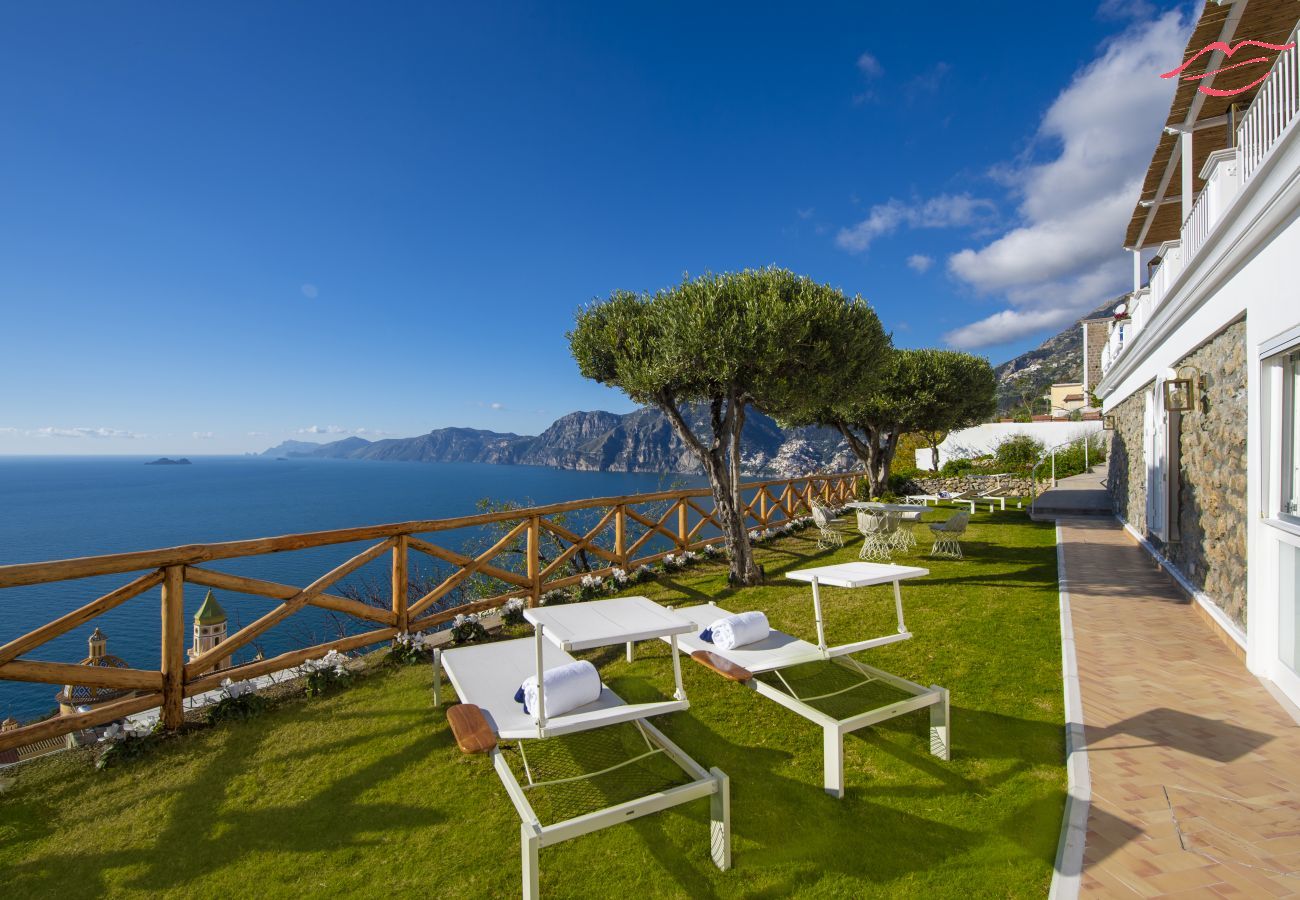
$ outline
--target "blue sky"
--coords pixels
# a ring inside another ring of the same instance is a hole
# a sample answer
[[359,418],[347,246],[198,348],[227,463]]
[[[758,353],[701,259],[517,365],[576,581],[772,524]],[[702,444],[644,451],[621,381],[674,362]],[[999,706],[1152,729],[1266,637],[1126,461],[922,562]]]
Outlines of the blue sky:
[[1190,27],[1190,8],[1109,2],[1050,4],[1027,16],[1023,4],[434,4],[430,3],[8,4],[0,12],[0,453],[210,453],[258,450],[287,437],[405,436],[452,424],[533,433],[571,409],[631,409],[624,397],[579,378],[563,338],[576,306],[617,289],[657,289],[691,273],[776,263],[869,298],[900,346],[963,346],[1000,363],[1126,287],[1130,266],[1119,244],[1173,87],[1156,76],[1176,63]]

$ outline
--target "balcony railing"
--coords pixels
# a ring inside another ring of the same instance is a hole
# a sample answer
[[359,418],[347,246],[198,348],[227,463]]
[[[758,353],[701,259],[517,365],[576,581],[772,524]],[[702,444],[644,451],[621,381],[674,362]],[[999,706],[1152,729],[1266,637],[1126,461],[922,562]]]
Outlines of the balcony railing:
[[[1180,240],[1167,242],[1160,247],[1161,264],[1151,274],[1148,286],[1129,297],[1129,318],[1112,324],[1110,336],[1102,355],[1102,373],[1106,372],[1146,326],[1167,297],[1182,271],[1198,256],[1241,192],[1271,155],[1282,138],[1300,117],[1300,62],[1297,58],[1298,47],[1293,47],[1280,54],[1243,117],[1236,133],[1236,147],[1211,153],[1202,172],[1205,183],[1181,228]],[[1300,32],[1300,28],[1292,33],[1287,43],[1295,43]]]
[[[1297,63],[1297,48],[1293,47],[1280,54],[1247,111],[1243,116],[1237,134],[1237,143],[1241,160],[1241,179],[1243,185],[1249,182],[1260,167],[1267,159],[1280,138],[1292,125],[1300,108],[1300,67]],[[1288,43],[1295,43],[1300,29],[1292,31]]]

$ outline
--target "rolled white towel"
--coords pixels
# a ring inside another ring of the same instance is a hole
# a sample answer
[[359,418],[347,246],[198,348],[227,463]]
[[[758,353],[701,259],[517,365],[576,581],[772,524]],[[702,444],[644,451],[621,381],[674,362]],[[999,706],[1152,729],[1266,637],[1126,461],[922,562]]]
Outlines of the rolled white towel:
[[765,614],[760,611],[750,611],[724,617],[712,623],[709,629],[714,644],[725,651],[761,641],[768,637],[770,630]]
[[[543,671],[543,680],[545,695],[545,711],[548,718],[561,715],[598,699],[602,689],[599,673],[591,661],[581,660]],[[535,719],[537,718],[538,694],[537,677],[533,675],[526,678],[521,687],[525,711]]]

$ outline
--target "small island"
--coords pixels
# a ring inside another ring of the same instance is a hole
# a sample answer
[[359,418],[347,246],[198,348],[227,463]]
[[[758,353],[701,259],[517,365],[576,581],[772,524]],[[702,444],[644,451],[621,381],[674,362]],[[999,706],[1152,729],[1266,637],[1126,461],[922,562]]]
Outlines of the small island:
[[145,463],[145,465],[192,465],[191,461],[187,458],[182,458],[174,459],[164,457]]

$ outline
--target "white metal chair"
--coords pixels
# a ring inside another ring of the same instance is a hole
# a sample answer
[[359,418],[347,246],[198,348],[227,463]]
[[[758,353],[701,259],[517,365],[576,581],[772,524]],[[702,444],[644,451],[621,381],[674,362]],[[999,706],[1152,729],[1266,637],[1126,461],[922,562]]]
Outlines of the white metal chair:
[[812,503],[811,508],[811,514],[818,531],[817,547],[824,550],[841,548],[844,542],[842,534],[833,526],[834,519],[826,507],[818,503]]
[[866,560],[890,561],[894,540],[893,516],[886,511],[859,511],[857,515],[858,529],[865,539],[858,558]]
[[897,522],[893,537],[893,547],[901,552],[905,552],[917,546],[914,530],[921,520],[921,511],[912,512],[901,512],[897,514]]
[[970,513],[964,511],[955,514],[943,522],[930,524],[930,529],[934,537],[934,542],[930,556],[945,557],[961,560],[963,556],[960,541],[965,532],[970,520]]
[[[671,655],[675,687],[673,700],[628,704],[602,683],[598,699],[560,715],[547,715],[543,672],[575,661],[569,652],[627,643],[629,655],[634,641],[662,638],[676,648],[678,636],[694,630],[694,624],[641,596],[525,610],[525,618],[535,626],[535,636],[433,652],[434,703],[441,706],[441,674],[444,670],[462,703],[448,708],[447,719],[462,753],[490,753],[495,768],[521,819],[523,896],[532,900],[539,895],[538,853],[541,848],[704,797],[710,797],[711,857],[720,870],[731,865],[729,780],[717,767],[706,770],[647,721],[648,717],[688,708],[676,652]],[[528,799],[530,791],[595,778],[661,753],[687,775],[687,782],[557,822],[543,823]],[[603,758],[597,771],[561,772],[562,777],[549,777],[536,756],[530,762],[526,744],[541,745],[548,739],[611,726],[631,722],[646,750],[612,766]],[[537,716],[529,714],[513,695],[528,676],[535,675],[540,686]],[[521,761],[526,783],[522,785],[497,742],[508,739]]]

